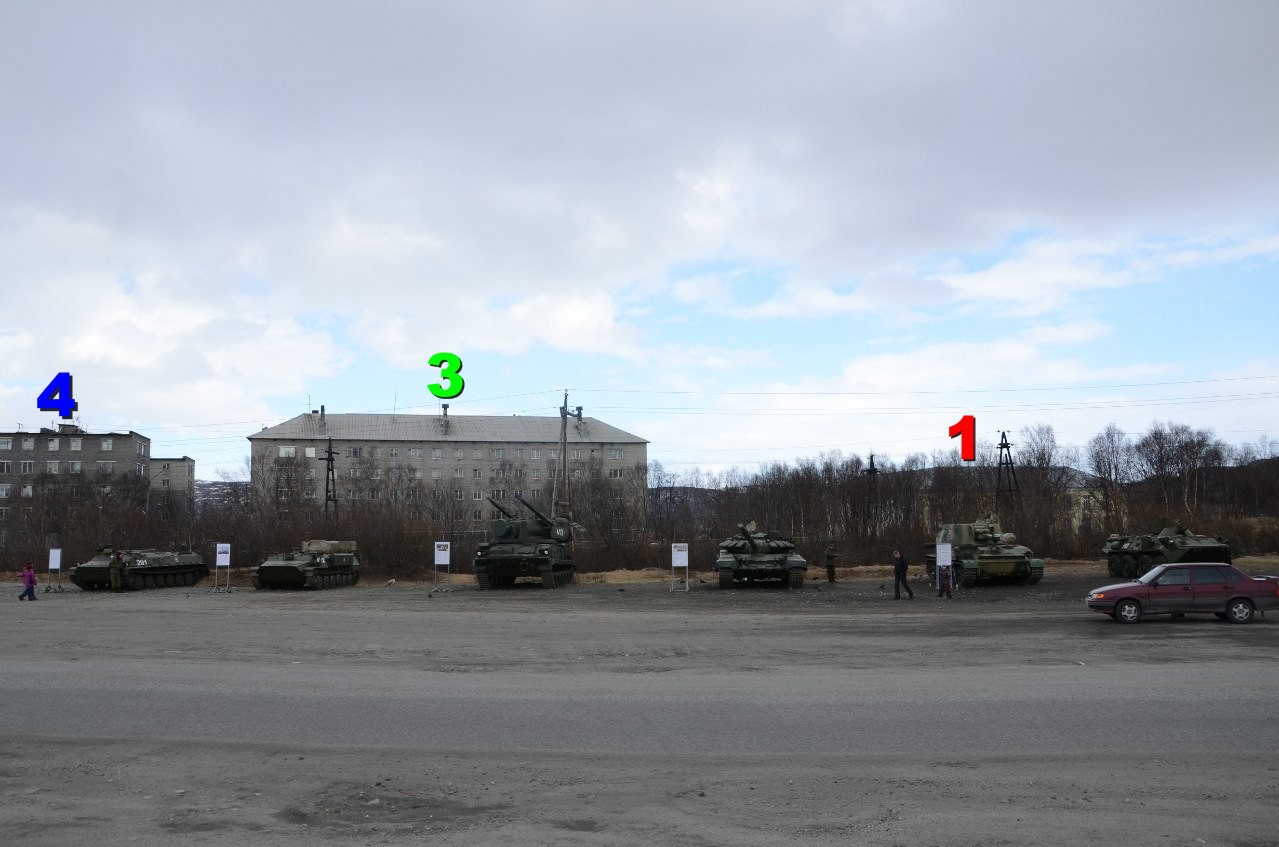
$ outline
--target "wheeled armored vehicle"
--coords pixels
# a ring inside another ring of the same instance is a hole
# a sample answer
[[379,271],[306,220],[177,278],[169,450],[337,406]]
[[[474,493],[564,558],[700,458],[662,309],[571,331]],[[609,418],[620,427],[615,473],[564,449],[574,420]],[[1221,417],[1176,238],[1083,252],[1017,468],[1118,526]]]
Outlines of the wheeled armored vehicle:
[[926,569],[931,580],[935,578],[937,545],[947,544],[951,545],[952,567],[952,578],[955,584],[962,587],[972,587],[979,579],[999,579],[1021,584],[1035,584],[1041,580],[1044,572],[1044,560],[1035,557],[1031,549],[1018,543],[1014,533],[1002,533],[996,517],[992,514],[971,523],[943,524],[938,531],[935,544],[928,546],[925,559]]
[[111,562],[118,554],[123,563],[121,586],[123,590],[137,590],[194,585],[209,575],[209,569],[202,556],[188,551],[168,552],[151,549],[127,550],[104,546],[96,548],[95,555],[87,562],[72,567],[69,572],[70,581],[84,590],[108,590],[111,585]]
[[487,590],[511,586],[521,578],[537,579],[548,589],[574,582],[576,572],[570,544],[573,525],[568,517],[548,517],[519,495],[514,495],[533,515],[532,519],[521,519],[491,498],[487,498],[503,517],[492,523],[493,539],[478,546],[473,566],[479,590]]
[[807,567],[806,560],[796,552],[796,545],[775,531],[765,532],[758,531],[755,522],[739,524],[737,534],[720,543],[716,563],[720,589],[732,588],[734,581],[780,580],[782,586],[794,589],[802,589]]
[[1167,563],[1232,563],[1230,541],[1224,537],[1199,535],[1189,531],[1182,525],[1169,526],[1165,522],[1154,534],[1125,536],[1110,534],[1101,551],[1107,558],[1108,573],[1112,576],[1135,578],[1143,575],[1156,566]]
[[302,588],[319,589],[358,584],[360,567],[355,541],[308,540],[303,542],[300,549],[287,553],[271,555],[259,565],[249,570],[254,589],[293,589]]

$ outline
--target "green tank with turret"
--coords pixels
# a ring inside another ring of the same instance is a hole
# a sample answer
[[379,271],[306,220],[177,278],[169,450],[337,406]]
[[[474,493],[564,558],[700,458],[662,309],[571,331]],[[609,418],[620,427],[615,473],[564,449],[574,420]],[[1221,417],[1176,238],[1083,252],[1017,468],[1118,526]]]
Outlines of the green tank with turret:
[[1180,524],[1169,526],[1166,521],[1160,521],[1161,525],[1154,534],[1126,536],[1110,534],[1101,551],[1106,556],[1108,571],[1111,576],[1133,578],[1141,576],[1156,566],[1167,563],[1218,562],[1232,564],[1232,549],[1229,539],[1219,536],[1204,536],[1189,531]]
[[479,544],[474,561],[473,568],[479,590],[487,590],[512,586],[521,578],[538,580],[548,589],[574,582],[576,572],[571,547],[573,524],[570,518],[560,516],[548,517],[519,495],[514,496],[533,514],[531,519],[520,518],[491,498],[487,498],[503,517],[492,523],[493,540]]
[[357,553],[357,543],[352,541],[308,540],[303,542],[300,549],[291,552],[271,555],[263,562],[249,571],[254,589],[323,589],[357,584],[360,576],[360,564]]
[[84,590],[110,590],[112,561],[118,554],[122,563],[121,572],[121,590],[142,590],[166,587],[177,587],[194,585],[209,575],[209,569],[202,556],[183,549],[176,551],[161,551],[153,549],[119,550],[111,546],[96,547],[95,555],[88,561],[72,567],[69,572],[70,581]]
[[755,522],[739,524],[737,534],[720,543],[716,561],[720,589],[730,589],[735,581],[746,582],[769,580],[779,580],[782,586],[794,589],[802,588],[808,563],[796,550],[796,545],[776,531],[758,531]]
[[943,524],[936,535],[936,544],[928,545],[925,560],[926,569],[930,578],[935,580],[936,558],[936,545],[950,544],[954,583],[962,587],[970,587],[983,579],[1003,580],[1019,584],[1035,584],[1041,580],[1044,572],[1044,560],[1035,557],[1031,549],[1018,543],[1015,534],[1002,532],[996,517],[992,514],[971,523]]

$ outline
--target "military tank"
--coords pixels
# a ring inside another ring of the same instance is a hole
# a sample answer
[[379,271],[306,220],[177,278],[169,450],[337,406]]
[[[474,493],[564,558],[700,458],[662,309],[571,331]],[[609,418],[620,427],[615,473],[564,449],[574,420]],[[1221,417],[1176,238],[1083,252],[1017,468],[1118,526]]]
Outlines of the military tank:
[[951,544],[953,578],[957,586],[970,587],[982,579],[1004,580],[1019,584],[1035,584],[1041,580],[1044,572],[1044,560],[1035,557],[1029,548],[1018,543],[1014,534],[1001,532],[996,516],[989,515],[971,523],[943,524],[938,531],[935,544],[927,546],[925,565],[929,578],[935,580],[937,544]]
[[270,555],[265,561],[250,570],[250,578],[255,589],[295,589],[302,588],[319,589],[358,584],[360,565],[355,541],[306,540],[299,549],[288,553]]
[[1155,534],[1124,536],[1113,534],[1109,536],[1101,551],[1107,558],[1108,571],[1111,576],[1133,578],[1141,576],[1158,565],[1168,563],[1222,562],[1228,564],[1232,562],[1230,541],[1224,537],[1199,535],[1189,531],[1182,525],[1169,526],[1165,520]]
[[137,590],[194,585],[209,575],[209,569],[202,556],[188,551],[168,552],[151,549],[125,550],[105,546],[96,548],[94,556],[87,562],[72,567],[69,572],[71,582],[84,590],[108,590],[110,586],[110,566],[117,552],[125,564],[121,587],[126,590]]
[[778,532],[760,532],[752,521],[745,524],[739,524],[737,534],[720,543],[716,563],[720,589],[732,588],[734,581],[780,580],[782,586],[794,589],[802,589],[807,567],[806,560],[796,552],[796,546],[792,541],[782,538]]
[[570,546],[573,524],[568,517],[548,517],[518,495],[514,495],[533,515],[532,519],[519,518],[492,498],[487,498],[503,517],[492,523],[493,540],[478,545],[473,567],[479,589],[488,590],[512,586],[521,578],[539,580],[547,589],[562,586],[575,580],[575,566]]

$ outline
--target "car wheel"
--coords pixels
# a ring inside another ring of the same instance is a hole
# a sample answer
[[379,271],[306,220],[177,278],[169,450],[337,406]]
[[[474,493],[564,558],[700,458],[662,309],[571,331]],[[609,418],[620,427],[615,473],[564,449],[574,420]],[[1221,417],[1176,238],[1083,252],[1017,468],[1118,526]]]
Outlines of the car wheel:
[[1227,606],[1227,618],[1231,623],[1242,624],[1248,623],[1253,619],[1254,613],[1254,608],[1250,601],[1243,599],[1236,599],[1231,601]]
[[1142,611],[1140,604],[1136,600],[1127,599],[1119,602],[1116,606],[1114,612],[1114,617],[1118,622],[1126,624],[1135,624],[1141,619]]

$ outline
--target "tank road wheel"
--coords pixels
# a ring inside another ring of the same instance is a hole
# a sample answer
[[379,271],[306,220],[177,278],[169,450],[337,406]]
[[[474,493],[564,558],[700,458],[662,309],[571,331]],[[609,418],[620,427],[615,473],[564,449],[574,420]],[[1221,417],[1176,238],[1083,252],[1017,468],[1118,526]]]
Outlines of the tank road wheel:
[[733,581],[733,570],[728,568],[723,568],[718,571],[720,589],[731,589]]
[[486,573],[478,573],[476,576],[478,590],[490,590],[491,586],[490,581],[490,576]]
[[1137,563],[1135,558],[1130,554],[1124,554],[1122,558],[1123,571],[1122,576],[1132,578],[1137,577]]
[[1120,601],[1116,606],[1112,616],[1116,621],[1126,624],[1135,624],[1142,618],[1142,610],[1138,602],[1130,599]]
[[1166,563],[1165,557],[1161,554],[1155,554],[1151,556],[1151,568],[1157,567]]
[[803,588],[805,574],[804,570],[796,568],[789,571],[787,584],[790,590],[799,590]]
[[1123,577],[1121,557],[1115,553],[1111,553],[1108,557],[1108,574],[1112,577]]
[[971,569],[967,568],[960,568],[958,587],[969,588],[976,584],[977,578],[977,571],[975,568]]
[[128,588],[131,590],[141,590],[142,586],[142,579],[138,576],[134,575],[129,577],[128,584]]
[[1241,598],[1237,598],[1230,601],[1227,605],[1226,615],[1229,622],[1235,624],[1245,624],[1251,622],[1254,616],[1254,608],[1252,604],[1249,600]]
[[1140,554],[1137,559],[1138,568],[1137,571],[1137,575],[1140,576],[1148,572],[1153,566],[1152,560],[1150,556],[1145,554]]

